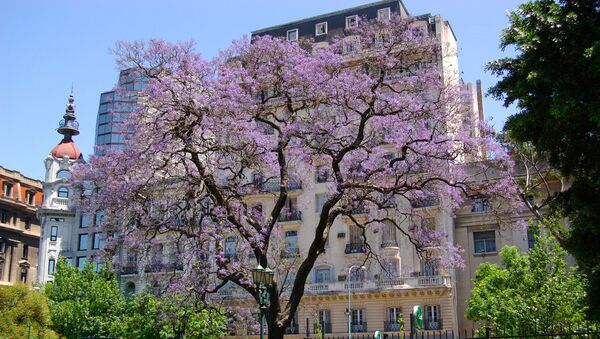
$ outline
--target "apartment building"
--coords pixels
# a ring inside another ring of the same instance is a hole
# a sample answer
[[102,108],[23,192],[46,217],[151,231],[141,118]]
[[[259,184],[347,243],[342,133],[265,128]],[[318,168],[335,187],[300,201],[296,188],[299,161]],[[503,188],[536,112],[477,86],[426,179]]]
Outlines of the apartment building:
[[[457,288],[459,284],[456,272],[440,268],[418,255],[414,246],[401,232],[410,233],[417,222],[448,234],[450,241],[454,241],[456,220],[453,211],[445,209],[438,199],[424,199],[403,207],[411,209],[416,217],[401,223],[401,231],[391,224],[379,229],[369,230],[366,236],[369,244],[377,244],[376,248],[370,247],[382,259],[382,263],[365,262],[367,250],[361,232],[347,217],[338,218],[331,229],[325,252],[320,255],[307,282],[304,296],[294,320],[287,330],[290,338],[314,336],[318,331],[342,336],[348,332],[348,316],[353,333],[372,333],[377,330],[389,333],[410,329],[410,316],[415,306],[420,306],[424,315],[424,330],[429,333],[458,332],[459,326]],[[281,254],[273,254],[276,268],[288,264],[292,268],[294,259],[304,257],[314,237],[314,230],[328,191],[327,184],[331,179],[327,173],[317,171],[309,182],[290,184],[291,193],[279,221],[283,238]],[[252,32],[252,36],[269,35],[293,41],[312,40],[318,45],[327,43],[358,23],[359,19],[375,20],[389,18],[392,14],[407,18],[411,15],[402,2],[388,0],[369,4],[262,29]],[[460,85],[455,36],[449,23],[439,16],[427,15],[413,16],[415,26],[436,37],[441,47],[440,72],[447,84]],[[219,297],[239,306],[249,305],[247,293],[233,286],[219,290]],[[265,194],[248,197],[248,202],[268,212],[273,209],[275,200],[266,185]],[[225,242],[225,255],[235,259],[237,251],[235,236]],[[358,209],[353,212],[353,218],[366,220],[370,211]],[[474,105],[470,118],[479,120],[481,105]],[[478,96],[471,85],[464,85],[477,103]],[[243,336],[253,333],[237,333]]]
[[40,233],[40,224],[35,212],[42,202],[42,185],[40,181],[29,178],[16,171],[10,170],[0,166],[0,285],[9,285],[19,282],[30,284],[34,283],[38,268],[37,262]]
[[[348,316],[352,332],[364,334],[378,330],[391,333],[409,329],[410,316],[415,306],[420,306],[423,311],[425,335],[444,332],[457,333],[471,329],[473,325],[465,319],[466,304],[475,270],[482,261],[498,261],[497,252],[505,244],[516,244],[525,251],[529,241],[526,230],[502,230],[496,220],[488,215],[489,207],[484,198],[476,198],[457,210],[449,210],[437,199],[424,199],[403,207],[412,210],[416,217],[402,223],[400,231],[391,225],[368,231],[368,243],[378,245],[372,250],[384,259],[382,263],[365,262],[366,250],[360,229],[353,226],[347,216],[338,218],[331,229],[325,252],[320,255],[307,282],[304,296],[294,320],[287,330],[290,338],[314,337],[317,332],[331,333],[341,337],[348,332]],[[307,181],[289,183],[289,199],[278,221],[282,238],[273,256],[272,266],[289,267],[289,279],[293,278],[294,263],[304,256],[313,239],[319,213],[326,199],[330,177],[328,173],[318,171]],[[411,16],[402,2],[397,0],[386,0],[262,29],[252,32],[252,36],[271,35],[292,41],[311,40],[318,44],[326,44],[358,23],[359,18],[384,19],[394,14],[403,17]],[[175,272],[180,269],[172,254],[177,251],[173,243],[155,244],[146,259],[154,263],[143,268],[138,257],[122,252],[121,284],[129,292],[139,292],[149,284],[153,286],[165,272]],[[448,270],[439,268],[417,254],[414,246],[401,232],[411,233],[416,224],[447,233],[450,241],[465,249],[464,256],[467,267],[463,270]],[[449,23],[440,16],[426,14],[413,17],[417,26],[436,38],[441,47],[440,72],[446,84],[461,84],[458,65],[456,38]],[[228,283],[214,298],[230,305],[250,308],[258,314],[258,308],[248,293]],[[247,196],[247,203],[262,211],[271,211],[274,206],[278,183],[264,182],[262,194]],[[474,105],[468,119],[483,119],[481,87],[479,82],[475,88],[469,84],[462,85],[473,97]],[[224,254],[228,260],[241,260],[237,238],[233,235],[224,242]],[[354,219],[368,219],[369,210],[356,209],[353,214]],[[256,335],[250,327],[236,334],[242,337]],[[261,184],[262,177],[258,176],[253,179]]]

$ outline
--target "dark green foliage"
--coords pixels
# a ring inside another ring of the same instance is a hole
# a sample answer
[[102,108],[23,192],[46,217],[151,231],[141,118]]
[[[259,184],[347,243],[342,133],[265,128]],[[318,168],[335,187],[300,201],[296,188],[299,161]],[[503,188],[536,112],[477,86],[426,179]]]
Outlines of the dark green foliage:
[[575,328],[585,323],[585,280],[582,274],[575,273],[575,268],[568,268],[564,258],[567,254],[552,237],[539,237],[536,246],[527,254],[522,254],[515,246],[505,246],[500,252],[504,267],[491,263],[482,263],[476,272],[476,277],[469,301],[467,317],[502,332],[514,333],[523,328],[540,329],[557,332],[561,328]]
[[572,186],[557,199],[554,208],[570,219],[570,230],[563,242],[590,278],[589,305],[591,318],[600,319],[600,251],[596,250],[600,242],[600,0],[538,0],[521,5],[518,10],[510,14],[510,27],[503,32],[502,47],[515,47],[518,56],[494,61],[488,65],[489,70],[503,78],[490,91],[495,97],[504,99],[506,106],[515,102],[520,111],[509,118],[505,127],[511,138],[521,142],[531,142],[536,149],[546,155],[554,167],[572,180]]

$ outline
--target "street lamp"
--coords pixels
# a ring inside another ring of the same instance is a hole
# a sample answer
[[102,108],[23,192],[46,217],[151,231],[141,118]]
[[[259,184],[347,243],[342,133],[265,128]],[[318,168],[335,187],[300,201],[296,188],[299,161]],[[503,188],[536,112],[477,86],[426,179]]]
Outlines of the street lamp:
[[348,335],[349,339],[352,339],[352,319],[351,300],[351,293],[350,278],[352,270],[356,268],[356,269],[360,269],[363,270],[367,268],[364,266],[353,265],[349,268],[347,278],[346,277],[347,282],[348,294]]
[[273,282],[273,278],[274,274],[270,268],[264,268],[259,264],[256,268],[252,270],[252,277],[255,284],[257,288],[257,294],[255,297],[259,305],[260,313],[260,339],[264,339],[264,319],[266,311],[270,296],[269,293],[269,289]]

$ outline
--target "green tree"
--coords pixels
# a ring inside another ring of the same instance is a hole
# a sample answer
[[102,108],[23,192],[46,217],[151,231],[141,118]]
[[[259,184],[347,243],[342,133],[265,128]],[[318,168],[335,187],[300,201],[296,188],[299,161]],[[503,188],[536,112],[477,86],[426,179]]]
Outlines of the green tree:
[[59,337],[48,327],[51,325],[50,316],[47,299],[42,293],[32,290],[27,286],[23,284],[18,284],[14,286],[0,286],[0,338],[25,338],[29,336],[32,338],[54,338]]
[[110,336],[115,333],[122,333],[123,321],[123,313],[125,309],[125,299],[119,287],[115,274],[108,269],[103,267],[99,273],[94,272],[91,262],[87,264],[85,269],[81,270],[66,263],[65,258],[60,258],[58,264],[54,282],[48,284],[45,289],[49,300],[52,321],[57,332],[69,338],[75,338],[83,336]]
[[557,329],[561,327],[575,327],[585,322],[585,280],[583,275],[575,272],[575,267],[568,267],[564,258],[567,254],[552,236],[537,238],[537,243],[528,254],[521,253],[515,246],[505,246],[500,251],[503,267],[493,263],[482,263],[477,270],[473,288],[468,304],[467,318],[477,321],[501,331],[516,331],[520,328]]
[[227,320],[225,313],[220,310],[207,308],[201,303],[194,303],[192,298],[176,293],[171,293],[158,297],[148,293],[144,293],[132,297],[128,304],[124,319],[125,319],[124,331],[119,335],[124,338],[142,338],[146,339],[161,338],[199,338],[214,339],[226,336]]
[[148,293],[132,296],[127,299],[119,288],[116,275],[107,268],[102,268],[100,272],[94,272],[91,263],[82,270],[69,265],[62,257],[58,263],[55,281],[46,285],[46,293],[50,301],[50,311],[55,330],[68,338],[103,336],[137,339],[172,338],[202,338],[211,339],[221,338],[226,334],[227,320],[225,313],[218,309],[209,309],[198,299],[174,292],[158,297]]
[[511,137],[520,142],[531,142],[534,147],[548,157],[551,165],[572,180],[572,186],[560,195],[553,207],[570,219],[570,226],[561,242],[576,258],[581,268],[589,277],[588,303],[592,318],[600,319],[600,252],[596,250],[600,237],[600,85],[600,0],[539,0],[524,4],[510,14],[510,27],[503,31],[501,47],[514,47],[517,52],[516,56],[498,60],[487,65],[491,71],[502,78],[490,91],[493,96],[504,99],[505,105],[515,103],[520,111],[509,118],[505,127]]

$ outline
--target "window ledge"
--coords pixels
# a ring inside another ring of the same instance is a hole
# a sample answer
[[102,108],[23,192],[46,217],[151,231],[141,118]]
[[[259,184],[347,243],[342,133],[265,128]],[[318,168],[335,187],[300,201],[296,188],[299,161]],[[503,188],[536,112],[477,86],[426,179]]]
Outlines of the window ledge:
[[496,251],[492,251],[494,252],[487,252],[473,253],[474,256],[478,256],[482,257],[494,255],[496,255],[499,253]]

